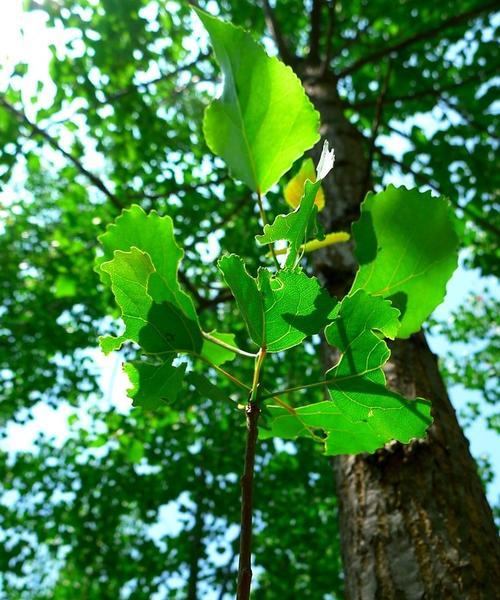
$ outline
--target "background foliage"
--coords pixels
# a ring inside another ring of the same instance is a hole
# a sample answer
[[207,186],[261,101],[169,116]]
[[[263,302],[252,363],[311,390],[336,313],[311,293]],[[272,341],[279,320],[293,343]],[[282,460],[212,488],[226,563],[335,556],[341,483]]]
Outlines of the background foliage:
[[[53,42],[49,78],[41,76],[33,99],[24,92],[26,78],[38,78],[23,61],[7,65],[9,78],[0,93],[0,175],[3,185],[0,236],[0,417],[3,425],[28,422],[41,404],[70,407],[69,434],[61,445],[42,435],[32,451],[1,453],[2,499],[0,506],[0,593],[6,598],[151,598],[156,591],[169,598],[194,598],[196,583],[203,598],[209,588],[217,598],[234,591],[235,541],[239,507],[237,481],[241,468],[241,420],[211,392],[203,398],[184,397],[181,403],[154,415],[136,410],[116,411],[113,395],[100,391],[95,341],[100,333],[110,333],[116,309],[92,269],[97,236],[122,208],[133,202],[171,215],[187,250],[184,273],[206,331],[213,329],[221,310],[239,338],[245,335],[226,290],[215,285],[218,248],[248,256],[253,272],[259,263],[251,232],[257,231],[258,215],[254,200],[244,186],[231,181],[224,166],[206,147],[201,128],[203,110],[219,87],[218,70],[202,33],[185,2],[158,3],[147,0],[67,0],[27,6],[49,29]],[[279,1],[272,14],[279,23],[290,52],[303,57],[309,50],[327,55],[326,69],[336,77],[346,113],[368,142],[374,185],[401,177],[450,196],[462,221],[463,262],[487,275],[497,275],[496,242],[500,223],[494,210],[498,180],[494,157],[498,144],[494,105],[498,49],[493,4],[473,1],[396,3],[385,0],[324,3],[320,17],[330,21],[329,35],[315,37],[309,2]],[[266,440],[260,453],[257,478],[256,598],[342,597],[342,580],[336,524],[336,501],[330,464],[306,442],[279,444]],[[498,355],[498,335],[493,326],[496,301],[487,293],[466,300],[449,322],[430,324],[453,343],[441,366],[448,381],[480,392],[464,409],[465,424],[487,415],[488,425],[498,430],[498,418],[489,407],[496,401],[492,379]],[[285,365],[278,357],[268,360],[269,377],[284,386],[319,378],[318,343],[316,339],[303,350],[293,350]],[[199,4],[247,28],[273,49],[266,24],[271,14],[268,5],[235,0]],[[271,214],[283,211],[283,190],[273,189],[267,197]],[[483,461],[485,480],[492,477]]]

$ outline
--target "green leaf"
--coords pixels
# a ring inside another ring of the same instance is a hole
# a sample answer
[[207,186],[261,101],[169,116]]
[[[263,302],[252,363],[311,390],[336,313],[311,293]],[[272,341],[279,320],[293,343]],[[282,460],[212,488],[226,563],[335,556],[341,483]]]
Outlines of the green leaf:
[[352,226],[353,234],[356,244],[356,255],[360,266],[351,291],[363,289],[371,294],[389,299],[401,312],[401,326],[397,337],[405,338],[419,330],[422,324],[436,306],[442,302],[446,291],[446,284],[457,265],[458,239],[453,226],[451,209],[445,197],[432,197],[431,192],[422,193],[417,190],[389,186],[385,191],[377,194],[369,193],[361,206],[361,218]]
[[118,337],[108,336],[101,339],[101,347],[105,353],[119,349],[126,340],[136,342],[146,354],[175,354],[181,352],[201,352],[202,340],[198,322],[190,319],[184,312],[181,303],[176,304],[177,294],[175,288],[169,287],[166,280],[155,271],[149,255],[133,247],[130,252],[116,251],[114,259],[101,265],[101,270],[111,277],[111,287],[121,311],[125,329],[124,333]]
[[[236,353],[213,342],[205,338],[203,341],[203,345],[201,355],[215,365],[218,366],[235,358]],[[215,330],[208,333],[213,337],[225,343],[235,347],[237,346],[234,334],[226,333],[221,333]]]
[[389,301],[369,295],[360,289],[352,295],[348,296],[338,305],[335,320],[324,330],[327,343],[338,348],[340,352],[340,356],[335,366],[326,373],[326,380],[333,400],[342,413],[355,423],[367,422],[378,435],[386,441],[394,439],[406,444],[411,438],[423,436],[431,421],[430,412],[430,403],[423,399],[407,400],[398,394],[387,389],[385,377],[382,367],[390,357],[390,351],[386,343],[375,331],[380,332],[388,337],[394,337],[398,330],[398,310],[392,307]]
[[181,289],[178,279],[178,267],[183,253],[174,240],[172,220],[168,217],[160,217],[155,211],[148,215],[139,207],[133,206],[123,212],[100,238],[104,251],[103,257],[98,260],[97,269],[104,283],[110,285],[120,310],[125,328],[122,335],[101,337],[101,347],[105,353],[120,349],[124,342],[131,341],[137,344],[143,353],[155,356],[157,362],[135,361],[124,366],[132,384],[129,394],[134,404],[151,410],[162,401],[174,401],[179,391],[186,366],[173,367],[172,362],[180,352],[199,355],[204,343],[192,299]]
[[268,352],[278,352],[300,344],[305,338],[320,332],[327,322],[330,314],[334,308],[337,301],[328,294],[325,289],[321,287],[317,279],[308,276],[300,270],[281,270],[274,276],[266,269],[259,269],[258,278],[258,283],[264,302],[265,339]]
[[272,58],[242,29],[213,17],[199,9],[195,9],[210,37],[216,56],[224,75],[224,88],[221,98],[213,101],[206,111],[203,125],[205,138],[210,149],[225,160],[234,176],[242,181],[254,191],[265,194],[306,150],[312,147],[319,139],[319,116],[307,97],[298,77],[286,66],[276,58]]
[[237,255],[231,254],[222,257],[218,262],[218,266],[225,280],[232,292],[245,322],[251,339],[260,347],[264,341],[264,304],[255,279],[249,275],[241,258]]
[[385,376],[382,370],[390,355],[389,348],[375,331],[393,338],[398,330],[398,311],[387,301],[377,297],[372,297],[361,290],[347,297],[334,309],[334,321],[324,330],[328,343],[337,347],[341,353],[337,364],[327,372],[325,382],[331,394],[332,400],[289,409],[272,405],[267,407],[270,416],[266,429],[261,432],[262,437],[276,436],[291,439],[301,436],[311,437],[324,443],[325,453],[330,455],[365,452],[373,452],[389,441],[396,440],[406,443],[411,439],[423,436],[431,422],[429,402],[421,398],[407,400],[386,388]]
[[376,432],[367,421],[354,423],[341,412],[334,402],[325,401],[296,408],[292,413],[280,406],[269,406],[268,410],[270,417],[270,429],[260,429],[259,438],[279,437],[285,439],[295,439],[299,437],[314,437],[313,432],[322,430],[327,433],[323,441],[326,455],[353,454],[364,452],[372,453],[385,444],[385,439]]
[[[155,210],[147,214],[139,205],[133,205],[128,209],[124,210],[114,223],[109,226],[104,234],[98,238],[103,248],[103,256],[98,258],[96,262],[96,270],[101,276],[103,283],[110,285],[110,276],[102,267],[103,263],[112,260],[116,250],[128,251],[134,246],[149,255],[152,264],[159,277],[163,280],[163,295],[168,295],[166,290],[170,290],[170,298],[186,315],[190,319],[197,322],[197,315],[191,298],[181,288],[178,282],[177,271],[184,252],[176,243],[174,235],[172,219],[168,216],[160,217]],[[161,282],[156,284],[162,286]]]
[[123,368],[133,386],[127,390],[128,395],[133,401],[133,406],[140,406],[146,409],[155,409],[162,401],[170,403],[175,402],[181,387],[185,371],[186,365],[183,364],[177,367],[172,366],[169,362],[164,362],[159,365],[141,361],[134,361],[124,364]]
[[286,240],[290,243],[288,254],[285,263],[285,267],[290,268],[295,268],[300,248],[306,241],[307,234],[315,218],[317,212],[317,208],[314,203],[317,193],[321,186],[321,180],[314,183],[308,180],[305,183],[304,194],[298,207],[292,212],[286,215],[278,215],[273,223],[265,225],[263,234],[256,236],[257,242],[262,245],[273,243],[280,240]]
[[235,255],[228,255],[219,260],[219,267],[234,296],[245,321],[251,338],[260,346],[266,346],[268,352],[278,352],[299,344],[308,336],[318,333],[325,325],[336,303],[320,285],[317,279],[309,277],[300,270],[284,270],[273,275],[266,269],[259,269],[257,280],[248,274],[241,258]]

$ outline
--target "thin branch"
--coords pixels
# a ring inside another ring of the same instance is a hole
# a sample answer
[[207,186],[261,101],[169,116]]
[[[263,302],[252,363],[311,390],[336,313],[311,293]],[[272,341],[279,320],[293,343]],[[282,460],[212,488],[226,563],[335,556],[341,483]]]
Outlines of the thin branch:
[[104,103],[111,103],[137,90],[146,89],[152,85],[154,85],[166,81],[175,77],[181,73],[189,70],[200,62],[206,59],[210,56],[210,52],[206,53],[200,53],[192,62],[180,66],[176,69],[170,72],[162,74],[155,78],[145,82],[131,85],[106,96]]
[[465,23],[471,19],[492,11],[496,9],[498,5],[496,2],[490,2],[481,6],[472,9],[463,13],[457,14],[426,30],[417,33],[405,39],[393,44],[380,49],[367,56],[361,58],[356,61],[338,74],[338,79],[346,77],[365,65],[371,63],[378,61],[388,55],[395,54],[400,52],[420,42],[424,41],[442,33],[446,29]]
[[[416,181],[428,186],[439,194],[442,193],[438,184],[425,174],[419,173],[395,158],[384,153],[378,146],[375,150],[382,160],[393,164],[399,167],[404,173],[412,175]],[[447,196],[453,206],[454,206],[465,214],[475,223],[496,236],[500,237],[500,230],[489,221],[485,219],[466,206],[461,205],[452,197]]]
[[487,126],[484,126],[477,122],[466,110],[454,103],[449,99],[441,98],[441,102],[446,106],[446,108],[450,109],[457,113],[470,127],[474,129],[481,134],[487,135],[495,141],[499,141],[500,137],[489,131]]
[[[267,224],[268,226],[268,221],[263,205],[262,197],[260,193],[257,194],[258,201],[258,205],[262,223],[263,230]],[[279,271],[280,265],[275,252],[274,245],[271,241],[268,245],[272,257],[276,267]]]
[[310,21],[309,46],[309,52],[308,59],[315,64],[320,62],[320,52],[321,24],[322,0],[313,0],[313,2],[310,14]]
[[[485,81],[489,75],[497,71],[496,66],[478,73],[476,73],[458,82],[455,82],[437,89],[434,87],[426,88],[417,92],[395,97],[386,97],[384,100],[384,104],[417,100],[427,96],[434,96],[439,97],[444,93],[461,88],[472,83],[481,83]],[[356,110],[371,107],[376,105],[378,99],[369,100],[348,104],[347,107]]]
[[283,62],[290,65],[293,63],[293,59],[276,18],[274,11],[269,2],[269,0],[261,0],[267,27],[277,46],[279,55]]
[[118,210],[124,209],[124,205],[118,197],[113,194],[101,179],[91,172],[74,156],[62,148],[54,137],[35,123],[29,120],[25,113],[17,109],[4,98],[0,96],[0,104],[15,116],[20,121],[30,129],[34,135],[40,136],[48,142],[50,146],[60,153],[76,167],[80,173],[86,177],[93,185],[106,195],[106,196]]
[[335,0],[329,0],[328,5],[328,24],[326,36],[324,58],[323,56],[322,71],[324,75],[327,71],[332,57],[333,37],[335,22],[335,14],[336,4]]
[[247,432],[244,467],[243,474],[241,478],[241,522],[237,593],[237,600],[249,600],[252,575],[251,563],[252,551],[251,545],[252,539],[253,504],[253,483],[258,430],[258,420],[261,412],[259,407],[260,383],[262,368],[266,355],[266,349],[264,345],[259,351],[255,364],[253,381],[248,403],[246,407],[246,416]]
[[379,129],[382,123],[383,105],[384,99],[387,93],[391,72],[391,63],[389,58],[387,65],[386,72],[383,80],[380,85],[380,92],[377,100],[377,104],[371,128],[371,132],[369,148],[366,171],[364,181],[364,186],[363,197],[368,192],[370,185],[371,175],[376,142]]

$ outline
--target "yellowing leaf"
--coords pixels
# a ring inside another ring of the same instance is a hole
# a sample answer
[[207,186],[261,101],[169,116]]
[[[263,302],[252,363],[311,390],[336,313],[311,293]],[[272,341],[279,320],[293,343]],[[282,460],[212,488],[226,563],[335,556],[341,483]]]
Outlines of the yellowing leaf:
[[[335,244],[349,241],[350,237],[350,234],[346,232],[332,232],[327,234],[323,240],[317,240],[319,239],[312,240],[300,246],[299,253],[305,253],[312,252],[325,247]],[[289,251],[287,248],[275,249],[275,255],[285,254]]]
[[[314,164],[311,158],[308,158],[303,161],[299,171],[286,185],[284,191],[284,197],[289,206],[295,209],[299,205],[304,192],[305,181],[308,179],[312,182],[316,182],[316,173]],[[322,187],[320,187],[316,195],[314,202],[320,212],[324,208],[325,202],[325,197]]]

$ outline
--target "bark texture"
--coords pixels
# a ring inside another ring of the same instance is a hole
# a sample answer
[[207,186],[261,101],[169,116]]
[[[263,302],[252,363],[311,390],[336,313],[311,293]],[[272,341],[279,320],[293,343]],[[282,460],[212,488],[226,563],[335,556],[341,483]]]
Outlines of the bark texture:
[[[387,370],[389,386],[409,397],[419,395],[432,399],[435,422],[425,440],[417,440],[406,446],[394,442],[373,455],[343,456],[333,460],[340,502],[340,528],[347,598],[354,600],[492,599],[498,597],[500,586],[500,549],[491,511],[465,437],[458,423],[437,368],[436,358],[429,349],[422,333],[392,344],[393,355]],[[357,216],[366,185],[368,146],[360,133],[345,119],[334,80],[319,77],[316,68],[303,66],[301,75],[310,97],[322,115],[322,133],[334,146],[337,159],[334,171],[325,183],[328,202],[324,214],[327,231],[347,228]],[[347,291],[352,280],[354,265],[352,248],[334,247],[317,254],[315,262],[316,270],[332,293],[340,297]],[[331,354],[325,357],[331,367]]]

